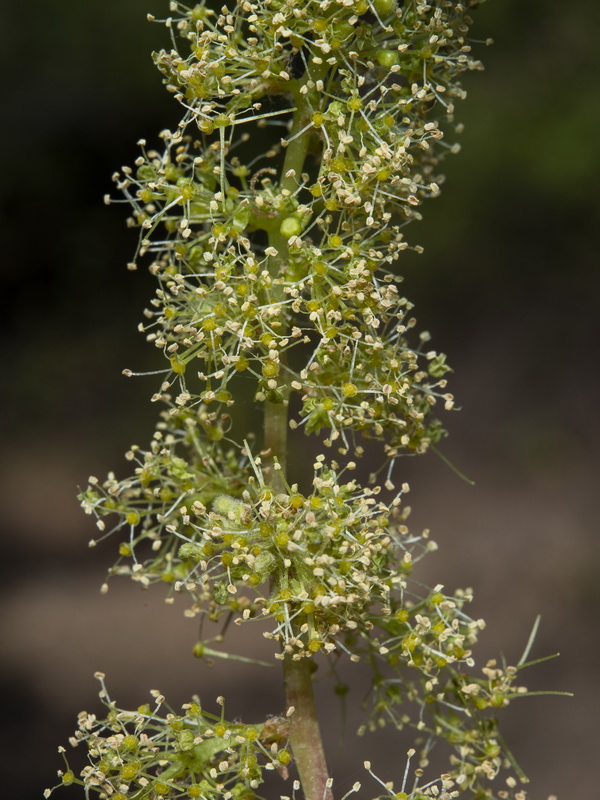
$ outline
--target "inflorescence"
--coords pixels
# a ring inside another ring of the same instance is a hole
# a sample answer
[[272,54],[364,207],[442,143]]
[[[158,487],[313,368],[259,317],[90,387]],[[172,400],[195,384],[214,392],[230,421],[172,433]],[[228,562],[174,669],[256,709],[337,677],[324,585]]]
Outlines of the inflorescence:
[[[454,103],[464,97],[460,74],[482,68],[471,54],[468,12],[478,1],[433,0],[233,0],[221,9],[171,2],[168,27],[173,47],[154,56],[167,88],[184,109],[178,128],[161,132],[161,149],[140,142],[140,157],[114,177],[141,235],[131,270],[145,259],[159,286],[139,328],[166,358],[162,383],[152,398],[164,408],[149,448],[132,447],[126,455],[134,470],[127,478],[91,479],[80,500],[104,536],[119,535],[119,559],[110,574],[128,575],[144,587],[163,581],[170,599],[180,591],[191,597],[187,615],[269,621],[266,636],[276,642],[276,657],[366,660],[373,668],[372,706],[363,730],[383,725],[416,728],[422,751],[414,785],[397,792],[377,778],[387,798],[453,798],[468,790],[477,798],[525,797],[512,776],[500,790],[494,780],[503,766],[517,768],[497,732],[494,712],[526,689],[512,686],[519,669],[491,662],[474,678],[472,648],[483,625],[464,611],[471,593],[429,590],[410,578],[415,563],[436,547],[426,531],[415,535],[407,528],[406,483],[398,491],[393,478],[401,455],[424,453],[445,435],[434,408],[452,409],[445,356],[428,348],[429,334],[415,334],[411,303],[400,295],[394,265],[405,248],[404,227],[419,218],[422,201],[439,193],[441,158],[458,147],[444,138],[461,130],[454,120]],[[288,774],[287,719],[277,717],[255,727],[213,718],[194,699],[180,715],[143,708],[127,713],[110,701],[103,685],[106,721],[83,713],[73,744],[87,744],[90,762],[78,779],[68,767],[61,780],[112,800],[155,798],[253,798],[265,768]],[[294,429],[318,436],[326,454],[314,457],[312,482],[290,485],[280,454],[250,434],[239,443],[231,435],[231,409],[246,396]],[[431,781],[424,777],[431,747],[441,737],[453,746],[448,773]],[[360,481],[363,454],[381,461],[369,480]]]

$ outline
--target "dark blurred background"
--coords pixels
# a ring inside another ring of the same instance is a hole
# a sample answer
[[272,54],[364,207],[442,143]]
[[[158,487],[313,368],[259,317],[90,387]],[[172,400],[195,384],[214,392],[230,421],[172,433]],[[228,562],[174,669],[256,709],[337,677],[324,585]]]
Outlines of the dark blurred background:
[[[420,327],[429,329],[455,369],[451,385],[463,411],[449,415],[444,453],[477,483],[471,488],[434,456],[405,461],[415,527],[429,526],[441,549],[423,567],[424,580],[475,588],[474,615],[487,618],[477,663],[500,652],[517,661],[537,612],[543,617],[533,656],[561,652],[561,658],[533,669],[522,679],[532,689],[573,690],[575,698],[525,698],[506,711],[506,738],[532,780],[530,798],[597,796],[600,641],[598,637],[600,542],[598,535],[598,266],[599,106],[598,13],[595,1],[494,0],[477,11],[475,37],[496,39],[494,48],[479,47],[487,72],[466,78],[469,97],[457,114],[466,124],[460,155],[448,159],[443,196],[425,208],[425,221],[409,230],[411,240],[425,245],[424,256],[407,255],[402,264],[407,296],[415,301]],[[0,661],[2,793],[13,800],[37,799],[60,767],[57,745],[65,743],[79,710],[96,708],[95,669],[107,671],[112,692],[127,707],[144,702],[151,687],[166,692],[176,707],[198,691],[208,705],[223,692],[231,716],[281,711],[281,697],[272,698],[272,674],[222,661],[213,671],[190,655],[197,628],[157,596],[117,582],[105,598],[97,590],[112,559],[111,543],[90,552],[85,545],[94,528],[79,510],[74,493],[89,475],[123,467],[122,453],[132,442],[146,444],[154,424],[153,379],[124,380],[121,368],[152,369],[158,356],[135,330],[153,288],[148,275],[126,271],[136,236],[124,227],[125,208],[101,204],[115,169],[136,159],[136,141],[177,123],[179,110],[163,89],[148,52],[169,43],[163,27],[145,23],[146,12],[165,15],[166,1],[118,0],[101,3],[35,0],[3,7],[0,37],[3,82],[1,145],[2,257],[2,397]],[[353,738],[349,729],[339,758],[338,787],[350,788],[354,766],[368,756],[385,779],[398,772],[408,743]],[[235,632],[238,653],[257,636],[253,628]],[[327,716],[334,753],[340,715],[335,708]],[[352,688],[347,703],[354,709],[364,693]],[[329,703],[321,681],[318,702]]]

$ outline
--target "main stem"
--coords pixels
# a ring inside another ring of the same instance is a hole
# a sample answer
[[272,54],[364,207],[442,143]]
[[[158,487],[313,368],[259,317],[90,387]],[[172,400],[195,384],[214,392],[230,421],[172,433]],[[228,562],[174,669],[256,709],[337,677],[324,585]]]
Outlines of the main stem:
[[305,800],[333,800],[332,791],[328,784],[329,777],[314,698],[311,674],[312,661],[306,657],[296,661],[290,655],[286,655],[284,662],[284,683],[287,707],[295,709],[291,716],[290,743],[297,767]]
[[[284,657],[284,681],[286,710],[290,715],[290,742],[304,795],[305,800],[333,800],[333,794],[327,783],[329,777],[314,697],[311,675],[311,660],[305,657],[295,661],[290,654]],[[287,449],[287,402],[273,403],[266,401],[265,406],[264,426],[266,459],[271,471],[271,484],[275,490],[283,490],[284,483]],[[276,462],[280,469],[274,469]]]
[[[290,741],[305,800],[333,800],[333,795],[328,783],[329,777],[314,698],[311,674],[312,661],[307,658],[296,659],[286,654],[283,664],[286,710],[290,715]],[[264,446],[266,453],[266,466],[270,468],[271,484],[275,491],[284,491],[287,459],[288,403],[287,389],[282,403],[265,402],[264,423]],[[299,181],[309,144],[309,132],[296,138],[288,145],[281,174],[280,189],[294,190]],[[306,96],[297,91],[296,96],[297,107],[291,129],[291,136],[303,127],[310,108]],[[287,241],[277,230],[269,231],[269,242],[278,252],[277,262],[273,264],[278,270],[287,259],[288,253]],[[307,82],[312,74],[314,80],[324,76],[325,64],[310,64],[303,82]]]

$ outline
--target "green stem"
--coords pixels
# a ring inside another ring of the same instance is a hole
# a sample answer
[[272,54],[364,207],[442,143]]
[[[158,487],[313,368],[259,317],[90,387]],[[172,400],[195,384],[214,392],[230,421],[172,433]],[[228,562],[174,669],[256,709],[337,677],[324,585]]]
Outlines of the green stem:
[[[267,452],[266,461],[266,466],[273,489],[278,492],[285,492],[284,480],[287,466],[287,413],[288,407],[286,398],[282,403],[274,403],[265,400],[264,417],[264,448]],[[278,469],[275,468],[275,462],[278,462]]]
[[[333,794],[327,784],[328,773],[314,698],[311,676],[311,661],[307,658],[293,660],[290,655],[284,658],[284,683],[286,703],[286,711],[293,707],[290,722],[290,742],[302,787],[305,800],[333,800]],[[267,401],[265,405],[264,421],[265,447],[267,451],[267,465],[271,471],[271,484],[274,490],[283,492],[287,450],[287,403],[271,403]],[[279,471],[274,469],[276,460],[280,467]]]
[[[329,777],[314,698],[311,676],[311,662],[307,657],[295,661],[287,654],[284,660],[284,684],[287,710],[293,708],[290,718],[290,741],[305,800],[333,800],[333,795],[328,783]],[[267,452],[266,465],[270,470],[271,484],[275,491],[284,491],[287,457],[288,406],[287,400],[289,391],[286,386],[283,403],[265,402],[264,421],[264,447]],[[287,148],[279,184],[280,190],[294,191],[299,184],[309,146],[310,131],[290,142]],[[304,95],[298,89],[310,80],[315,82],[324,77],[328,66],[324,63],[318,64],[310,63],[306,75],[295,91],[296,109],[290,134],[290,139],[307,124],[311,109],[310,100],[316,101],[314,88]],[[277,226],[269,230],[269,242],[279,253],[271,259],[270,269],[272,276],[278,276],[288,257],[287,239],[280,233]],[[280,468],[275,470],[276,461]]]
[[291,715],[290,741],[303,791],[305,800],[333,800],[333,794],[328,784],[328,773],[314,698],[311,675],[311,662],[306,658],[294,661],[291,656],[286,656],[284,663],[284,680],[287,708],[293,707],[294,711]]
[[[296,110],[292,124],[289,137],[292,141],[287,145],[280,183],[280,189],[292,191],[299,185],[311,138],[311,130],[307,130],[304,134],[294,138],[309,122],[311,113],[315,107],[319,107],[319,92],[314,86],[304,93],[299,90],[324,78],[330,66],[323,60],[319,59],[320,63],[315,63],[314,56],[308,65],[305,76],[298,84],[295,92]],[[290,170],[294,170],[295,175],[286,177]]]

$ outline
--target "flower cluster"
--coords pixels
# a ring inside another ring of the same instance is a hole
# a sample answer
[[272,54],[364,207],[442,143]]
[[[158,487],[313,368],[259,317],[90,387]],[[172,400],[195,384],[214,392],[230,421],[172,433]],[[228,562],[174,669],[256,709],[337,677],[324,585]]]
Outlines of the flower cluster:
[[[364,609],[389,605],[391,595],[404,585],[404,577],[427,550],[436,546],[424,536],[411,536],[405,523],[409,509],[401,507],[401,495],[409,489],[407,485],[388,503],[381,501],[379,488],[364,487],[347,475],[357,466],[351,461],[342,469],[318,456],[313,466],[314,475],[310,492],[302,493],[295,484],[277,493],[268,482],[257,457],[246,443],[243,459],[253,474],[245,476],[233,449],[225,458],[213,445],[202,444],[203,418],[185,408],[176,415],[166,414],[149,451],[133,448],[128,455],[138,465],[133,477],[118,482],[112,475],[102,484],[94,478],[83,496],[84,509],[95,517],[103,530],[105,516],[117,519],[107,534],[121,531],[120,559],[111,572],[129,575],[144,586],[161,580],[179,591],[186,590],[194,600],[191,615],[207,608],[213,619],[234,609],[245,619],[265,616],[276,621],[271,636],[284,643],[283,651],[308,656],[322,648],[335,650],[341,631],[365,631]],[[177,454],[184,447],[188,460]]]
[[[406,483],[397,491],[393,479],[400,455],[423,453],[445,434],[434,408],[452,409],[445,356],[428,347],[429,334],[416,334],[411,303],[400,294],[396,262],[406,247],[405,224],[419,219],[422,201],[439,193],[441,158],[457,148],[444,137],[457,131],[453,104],[464,96],[459,76],[481,66],[471,55],[468,11],[477,0],[232,0],[218,12],[204,1],[191,7],[173,1],[166,21],[173,47],[154,56],[165,83],[184,111],[177,129],[161,133],[162,146],[150,149],[142,139],[139,159],[114,176],[140,235],[132,270],[144,259],[159,284],[140,329],[164,356],[163,381],[152,399],[164,407],[149,448],[130,448],[131,476],[91,480],[79,499],[104,536],[119,535],[119,558],[110,574],[129,576],[144,587],[162,581],[169,597],[185,592],[192,601],[185,614],[266,621],[293,696],[306,684],[308,661],[321,652],[333,666],[342,658],[367,661],[373,671],[372,704],[364,730],[381,725],[414,726],[423,746],[414,786],[397,792],[382,782],[390,799],[454,798],[467,791],[480,798],[524,797],[491,785],[502,767],[514,765],[496,730],[495,711],[526,690],[512,686],[518,669],[490,663],[474,678],[472,649],[483,623],[465,613],[471,592],[430,590],[410,577],[415,564],[436,546],[426,531],[416,535],[407,528]],[[144,708],[128,713],[116,707],[102,687],[105,721],[84,713],[74,743],[87,742],[90,762],[79,778],[68,768],[61,778],[111,800],[196,797],[253,799],[265,769],[288,773],[287,733],[303,782],[317,767],[312,750],[296,745],[302,711],[287,699],[289,716],[252,727],[211,717],[195,699],[180,715]],[[311,476],[295,485],[285,472],[287,428],[317,436],[328,456],[310,454]],[[264,408],[264,436],[233,440],[231,410],[246,400]],[[422,780],[432,746],[441,738],[453,746],[449,772],[429,782]],[[365,452],[381,464],[365,479]],[[330,799],[326,780],[308,798]],[[199,641],[196,656],[209,651]]]
[[[440,398],[448,409],[454,402],[446,390],[444,357],[421,348],[426,337],[411,345],[406,337],[415,322],[388,269],[407,246],[401,228],[419,215],[419,204],[440,190],[435,168],[447,148],[442,129],[452,127],[454,102],[464,94],[456,79],[465,70],[479,68],[465,37],[469,20],[461,3],[409,3],[396,7],[395,0],[288,3],[241,1],[217,14],[202,3],[190,10],[178,3],[171,3],[174,50],[155,56],[169,88],[185,108],[177,131],[163,131],[164,151],[143,149],[134,169],[126,167],[115,179],[133,208],[132,224],[141,227],[138,255],[149,255],[160,286],[142,330],[168,358],[171,377],[181,387],[177,400],[183,406],[230,398],[229,381],[241,372],[254,380],[256,399],[284,403],[290,391],[301,396],[297,420],[308,431],[329,430],[328,442],[340,439],[345,448],[356,433],[385,440],[390,458],[403,449],[422,452],[443,434],[439,423],[428,416]],[[256,154],[248,128],[261,130],[267,146]]]
[[[60,771],[61,785],[79,785],[85,788],[86,798],[90,791],[110,800],[197,798],[208,800],[225,797],[241,800],[258,797],[256,790],[263,782],[264,770],[278,770],[285,778],[291,755],[285,744],[289,734],[289,722],[284,718],[274,717],[259,725],[248,725],[228,722],[224,717],[211,714],[202,709],[198,697],[184,705],[180,715],[169,710],[165,716],[160,715],[166,699],[157,691],[152,692],[155,707],[146,704],[134,711],[121,710],[110,698],[104,684],[104,675],[97,673],[102,686],[100,697],[107,711],[104,721],[86,712],[80,713],[78,729],[71,741],[72,746],[84,745],[87,749],[88,764],[78,778],[67,762],[65,771]],[[49,797],[52,790],[46,790],[44,797]],[[223,698],[218,698],[219,702],[223,709]]]
[[[353,0],[294,3],[238,0],[230,10],[170,3],[173,50],[154,57],[184,113],[177,131],[163,131],[164,150],[143,149],[135,165],[115,177],[133,211],[131,223],[141,229],[137,258],[147,256],[159,287],[141,328],[167,358],[166,377],[153,399],[167,404],[149,450],[133,447],[126,457],[137,465],[131,478],[91,482],[81,499],[86,512],[96,515],[101,531],[109,514],[123,536],[114,573],[128,574],[145,586],[157,580],[192,593],[195,611],[207,608],[212,617],[232,608],[246,617],[269,616],[276,622],[272,635],[299,656],[339,646],[339,632],[364,627],[365,608],[389,605],[411,564],[434,544],[407,531],[399,495],[385,501],[383,487],[340,478],[358,465],[367,438],[381,442],[389,492],[394,464],[401,453],[423,452],[444,433],[431,411],[440,402],[452,409],[453,398],[446,390],[446,357],[427,347],[428,333],[409,340],[415,320],[390,268],[406,245],[401,228],[417,215],[422,199],[439,191],[434,170],[444,152],[443,129],[453,125],[453,102],[464,94],[456,78],[465,70],[478,68],[466,39],[469,21],[464,4]],[[290,426],[321,435],[324,446],[336,449],[336,460],[317,457],[312,487],[303,493],[288,484],[267,432],[262,446],[267,459],[229,440],[229,409],[240,397],[240,389]],[[261,131],[265,145],[256,153],[248,129]]]
[[[384,637],[371,642],[369,655],[375,676],[370,715],[360,732],[390,725],[399,730],[410,727],[418,731],[421,754],[420,759],[421,775],[425,775],[431,751],[440,740],[445,740],[453,750],[447,775],[456,796],[468,791],[476,798],[506,798],[515,796],[512,791],[519,780],[525,782],[526,778],[505,744],[498,729],[497,711],[507,706],[511,700],[528,694],[527,687],[514,685],[519,671],[525,664],[499,667],[493,659],[481,670],[483,678],[472,673],[473,660],[469,646],[476,642],[478,629],[483,626],[483,620],[470,620],[460,609],[466,597],[461,593],[451,600],[435,590],[427,604],[420,604],[421,611],[411,616],[412,624],[401,611],[389,619],[375,621]],[[506,770],[506,789],[499,789],[493,781]],[[448,610],[458,606],[459,614],[442,610],[445,605]],[[521,790],[515,795],[521,800],[526,794]],[[405,666],[412,667],[412,676]]]

